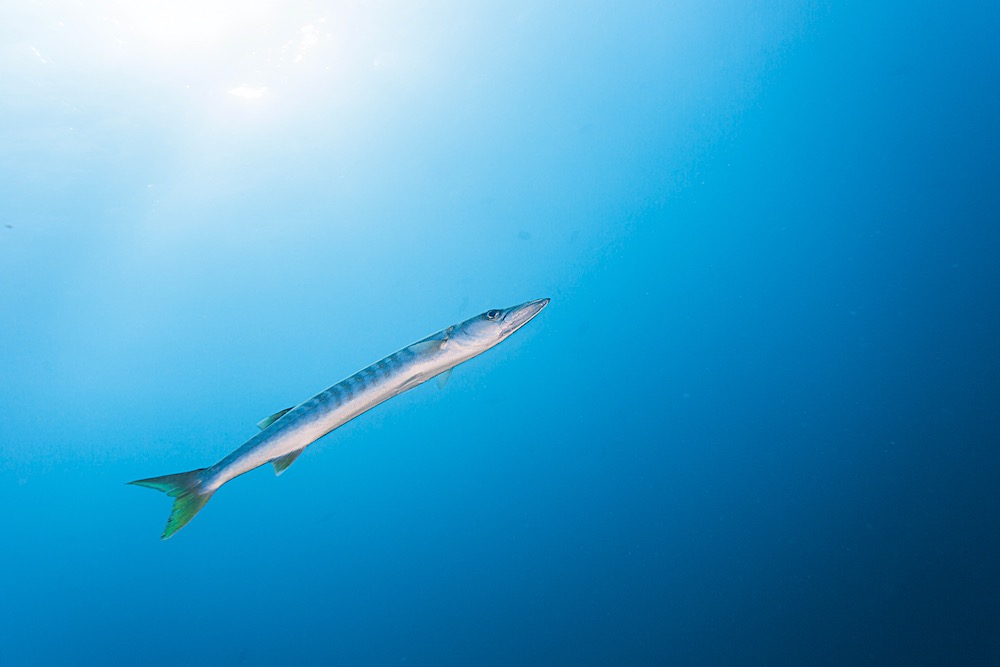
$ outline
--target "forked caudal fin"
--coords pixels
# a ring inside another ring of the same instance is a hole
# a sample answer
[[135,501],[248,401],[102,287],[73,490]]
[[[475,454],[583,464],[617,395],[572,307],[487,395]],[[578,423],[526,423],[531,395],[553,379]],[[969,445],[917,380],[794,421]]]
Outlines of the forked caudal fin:
[[193,471],[133,481],[128,484],[152,488],[166,493],[175,499],[172,510],[161,539],[167,539],[189,522],[203,508],[215,491],[203,492],[199,490],[203,481],[202,472],[206,469],[198,469]]

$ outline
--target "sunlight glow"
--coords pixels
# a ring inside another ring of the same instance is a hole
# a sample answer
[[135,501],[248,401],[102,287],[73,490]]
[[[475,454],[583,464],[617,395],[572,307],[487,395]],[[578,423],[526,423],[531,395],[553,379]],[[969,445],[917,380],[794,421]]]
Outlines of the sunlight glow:
[[195,0],[178,0],[167,2],[155,1],[142,3],[120,2],[109,7],[105,20],[117,28],[123,41],[127,43],[141,42],[147,49],[165,52],[179,50],[198,53],[222,48],[243,14],[236,3],[228,4],[217,2],[199,2]]
[[293,44],[294,56],[292,60],[295,64],[304,61],[306,51],[316,46],[320,40],[320,32],[313,24],[307,24],[300,29],[300,36]]
[[43,64],[48,64],[49,62],[41,53],[36,47],[30,45],[30,49],[33,53],[39,60]]
[[266,0],[52,0],[48,2],[17,3],[16,23],[28,26],[14,47],[23,82],[42,75],[72,90],[73,103],[77,108],[126,105],[147,106],[145,113],[165,119],[180,115],[191,120],[187,127],[219,139],[315,115],[319,104],[346,114],[366,105],[379,105],[383,95],[412,76],[413,68],[425,65],[420,58],[399,58],[400,49],[412,53],[415,47],[407,44],[406,21],[396,20],[390,5],[318,4],[310,1]]
[[186,99],[218,104],[225,96],[256,103],[266,97],[286,105],[313,86],[309,78],[328,70],[330,51],[319,48],[332,43],[325,16],[310,15],[275,0],[152,0],[140,3],[123,0],[102,3],[100,17],[104,30],[104,45],[120,59],[152,73],[167,86],[183,85]]
[[240,85],[228,91],[230,95],[249,100],[255,100],[259,99],[265,95],[268,87],[264,86],[254,88],[246,85]]

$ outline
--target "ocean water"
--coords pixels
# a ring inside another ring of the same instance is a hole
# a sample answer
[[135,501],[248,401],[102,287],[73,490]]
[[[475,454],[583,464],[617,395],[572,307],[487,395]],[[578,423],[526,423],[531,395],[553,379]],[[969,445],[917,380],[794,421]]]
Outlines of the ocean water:
[[[41,665],[1000,665],[1000,132],[1000,10],[992,3],[711,0],[592,2],[135,1],[7,3],[0,20],[0,666]],[[279,479],[266,466],[228,483],[184,530],[161,542],[170,499],[125,482],[211,465],[255,433],[255,421],[305,398],[412,341],[485,310],[551,296],[549,308],[502,345],[458,368],[444,389],[432,382],[387,402],[316,443]]]

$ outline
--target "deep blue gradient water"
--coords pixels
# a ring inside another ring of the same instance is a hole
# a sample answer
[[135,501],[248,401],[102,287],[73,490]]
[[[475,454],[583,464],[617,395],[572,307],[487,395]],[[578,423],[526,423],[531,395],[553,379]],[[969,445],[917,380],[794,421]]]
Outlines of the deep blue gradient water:
[[[1000,665],[1000,55],[996,4],[868,1],[492,2],[69,2],[5,4],[0,27],[0,665]],[[423,336],[482,311],[547,295],[552,305],[506,343],[459,368],[443,390],[430,383],[379,407],[312,446],[280,479],[265,467],[229,483],[180,534],[160,542],[170,500],[126,481],[209,466],[254,434],[256,422]]]

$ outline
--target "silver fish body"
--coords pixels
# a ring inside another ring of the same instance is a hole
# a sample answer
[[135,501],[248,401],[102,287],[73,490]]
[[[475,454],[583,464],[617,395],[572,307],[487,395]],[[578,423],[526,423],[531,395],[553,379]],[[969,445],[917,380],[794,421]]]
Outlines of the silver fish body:
[[506,309],[494,309],[435,333],[396,352],[344,379],[296,406],[279,412],[260,422],[261,431],[211,467],[179,474],[134,481],[129,483],[163,491],[176,499],[163,536],[165,540],[186,524],[204,505],[216,490],[234,478],[270,462],[279,475],[313,442],[381,403],[441,374],[497,345],[539,313],[548,303],[550,299],[539,299]]

